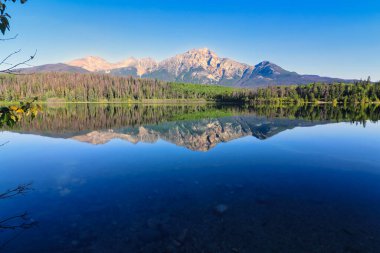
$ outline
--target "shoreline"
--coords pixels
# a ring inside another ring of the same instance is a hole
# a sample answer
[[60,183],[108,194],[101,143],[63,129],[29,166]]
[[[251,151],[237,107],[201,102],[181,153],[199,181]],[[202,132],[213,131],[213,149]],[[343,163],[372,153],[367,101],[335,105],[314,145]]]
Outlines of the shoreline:
[[[200,99],[186,99],[182,100],[168,99],[146,99],[142,100],[122,101],[38,101],[38,100],[33,103],[47,105],[82,104],[97,104],[101,105],[108,104],[133,105],[246,105],[275,106],[281,107],[282,106],[287,106],[291,105],[295,106],[310,105],[322,105],[326,104],[340,106],[344,105],[344,103],[335,103],[332,101],[324,102],[326,101],[307,102],[297,103],[296,101],[290,102],[282,102],[264,101],[242,102],[216,101]],[[380,105],[380,101],[378,102],[369,102],[363,103],[359,102],[355,103],[348,103],[345,105]],[[0,105],[12,105],[19,104],[20,102],[24,102],[27,100],[23,100],[19,101],[0,101]]]

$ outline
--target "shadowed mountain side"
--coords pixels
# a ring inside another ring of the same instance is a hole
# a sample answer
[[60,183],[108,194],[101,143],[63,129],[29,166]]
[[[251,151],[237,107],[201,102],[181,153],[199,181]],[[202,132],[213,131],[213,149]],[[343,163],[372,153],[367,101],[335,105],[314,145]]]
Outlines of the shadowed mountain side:
[[49,64],[28,68],[18,69],[17,72],[24,74],[42,73],[55,72],[60,72],[79,73],[89,73],[89,71],[80,67],[72,66],[66,64],[60,63],[56,64]]
[[277,65],[267,61],[265,61],[258,64],[252,69],[247,70],[243,75],[240,80],[235,83],[235,86],[244,87],[260,86],[277,85],[291,85],[295,84],[299,85],[304,84],[308,84],[316,82],[326,83],[343,82],[353,82],[356,80],[346,80],[337,78],[323,77],[316,75],[301,75],[295,72],[292,72],[285,70]]

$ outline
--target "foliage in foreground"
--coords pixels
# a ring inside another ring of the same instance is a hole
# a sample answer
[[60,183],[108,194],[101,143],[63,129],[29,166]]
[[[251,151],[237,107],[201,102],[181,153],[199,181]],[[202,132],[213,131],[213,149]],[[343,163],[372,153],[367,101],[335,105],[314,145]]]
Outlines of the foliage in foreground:
[[[11,16],[10,14],[6,12],[7,6],[7,4],[5,3],[12,1],[12,2],[16,2],[16,0],[0,0],[0,31],[3,35],[8,30],[10,30],[10,23],[9,18],[10,20]],[[27,0],[20,0],[20,3],[23,4],[27,2]]]
[[13,106],[4,107],[0,107],[0,128],[4,126],[12,127],[18,122],[25,116],[31,116],[31,118],[35,118],[41,110],[41,106],[37,104],[34,104],[35,100],[26,103],[22,102],[21,101],[19,106],[11,105]]

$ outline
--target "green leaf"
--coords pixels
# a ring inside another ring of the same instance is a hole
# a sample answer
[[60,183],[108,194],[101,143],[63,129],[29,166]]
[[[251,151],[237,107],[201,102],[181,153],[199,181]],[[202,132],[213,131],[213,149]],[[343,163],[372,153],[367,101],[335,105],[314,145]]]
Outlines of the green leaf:
[[8,30],[9,30],[9,22],[8,18],[4,16],[0,16],[0,32],[1,30],[2,34],[5,34],[5,31]]

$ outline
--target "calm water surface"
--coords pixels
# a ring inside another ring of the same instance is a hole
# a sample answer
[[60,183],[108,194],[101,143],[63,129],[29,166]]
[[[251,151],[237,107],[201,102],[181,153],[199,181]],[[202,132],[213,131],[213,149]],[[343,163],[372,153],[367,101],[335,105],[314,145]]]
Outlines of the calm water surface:
[[[378,109],[356,112],[327,108],[280,110],[274,109],[212,108],[179,106],[162,107],[79,106],[46,108],[34,121],[26,118],[11,129],[6,127],[0,133],[0,150],[1,164],[0,193],[21,184],[32,183],[33,190],[7,199],[0,199],[0,221],[28,212],[26,216],[0,223],[0,252],[12,253],[33,252],[142,252],[205,252],[380,252],[380,126],[377,122]],[[7,229],[5,225],[19,226],[31,224],[25,228]]]

